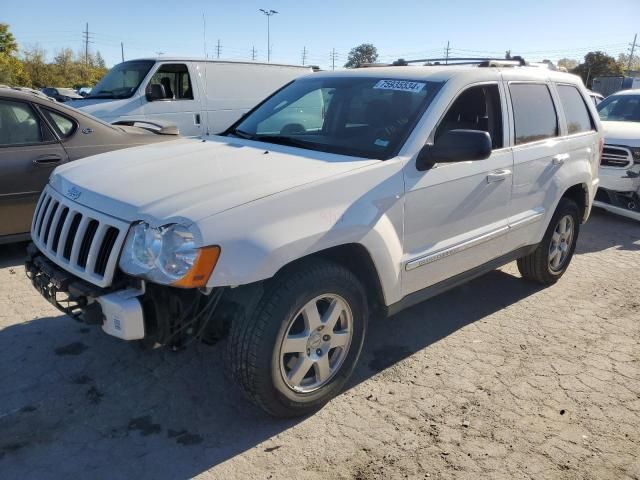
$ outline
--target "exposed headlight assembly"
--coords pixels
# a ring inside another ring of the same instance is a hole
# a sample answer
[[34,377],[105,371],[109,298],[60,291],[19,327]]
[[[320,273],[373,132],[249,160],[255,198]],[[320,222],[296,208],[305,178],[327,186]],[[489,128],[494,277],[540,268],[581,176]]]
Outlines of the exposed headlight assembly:
[[120,260],[119,266],[125,273],[146,279],[152,282],[186,288],[204,287],[214,268],[220,253],[220,248],[216,246],[196,248],[193,234],[187,227],[177,224],[171,224],[155,228],[144,222],[140,222],[133,225],[128,233]]

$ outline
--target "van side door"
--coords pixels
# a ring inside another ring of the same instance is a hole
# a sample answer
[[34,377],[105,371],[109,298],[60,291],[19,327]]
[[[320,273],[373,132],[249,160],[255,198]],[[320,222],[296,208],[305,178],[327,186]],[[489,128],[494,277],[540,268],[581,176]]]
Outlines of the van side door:
[[508,120],[502,83],[496,80],[467,86],[457,94],[429,138],[428,143],[437,140],[438,136],[449,130],[466,129],[485,131],[491,135],[493,151],[488,159],[476,161],[462,161],[454,163],[438,163],[428,171],[417,171],[415,159],[405,164],[405,220],[402,292],[405,296],[473,269],[504,254],[504,238],[508,230],[509,205],[512,185],[512,156],[506,140]]
[[568,157],[563,151],[562,145],[560,117],[552,95],[551,83],[543,81],[516,80],[507,82],[507,91],[510,97],[509,106],[513,120],[512,141],[514,162],[513,173],[513,189],[511,205],[510,228],[507,240],[507,250],[513,250],[535,244],[541,241],[558,199],[562,193],[558,193],[557,172],[561,165]]
[[143,110],[145,115],[151,120],[155,118],[172,122],[178,127],[181,135],[186,136],[199,136],[203,134],[202,127],[201,97],[197,86],[192,64],[188,62],[180,63],[167,62],[157,64],[154,71],[145,85],[145,97]]

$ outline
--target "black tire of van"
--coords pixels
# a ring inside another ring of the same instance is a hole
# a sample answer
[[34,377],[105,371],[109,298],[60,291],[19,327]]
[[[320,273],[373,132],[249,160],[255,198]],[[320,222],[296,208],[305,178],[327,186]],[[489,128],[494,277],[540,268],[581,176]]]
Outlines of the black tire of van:
[[[575,250],[580,228],[579,209],[575,201],[562,197],[559,203],[542,240],[534,251],[528,255],[517,260],[518,269],[523,278],[545,285],[550,285],[555,283],[560,279],[567,269],[571,261]],[[571,218],[573,231],[570,244],[567,247],[567,253],[559,269],[551,269],[549,254],[552,245],[554,234],[559,225],[560,220],[564,219],[568,216]]]
[[[367,328],[368,310],[365,292],[360,281],[351,271],[333,262],[321,259],[310,259],[299,262],[285,269],[273,278],[265,282],[263,294],[253,310],[233,320],[225,353],[225,366],[227,377],[239,385],[246,397],[269,414],[276,417],[297,417],[317,411],[340,392],[354,370],[361,352]],[[288,386],[281,368],[282,359],[281,346],[303,306],[322,295],[334,295],[345,301],[351,314],[351,341],[340,366],[325,384],[312,392],[297,392]]]

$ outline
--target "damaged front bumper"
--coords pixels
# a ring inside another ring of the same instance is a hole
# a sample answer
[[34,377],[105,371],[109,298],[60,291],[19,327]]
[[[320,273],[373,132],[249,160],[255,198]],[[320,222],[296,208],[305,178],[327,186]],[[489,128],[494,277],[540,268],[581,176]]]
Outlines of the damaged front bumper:
[[600,168],[599,174],[600,180],[600,185],[593,205],[616,214],[640,221],[640,164],[635,163],[627,169],[613,168]]

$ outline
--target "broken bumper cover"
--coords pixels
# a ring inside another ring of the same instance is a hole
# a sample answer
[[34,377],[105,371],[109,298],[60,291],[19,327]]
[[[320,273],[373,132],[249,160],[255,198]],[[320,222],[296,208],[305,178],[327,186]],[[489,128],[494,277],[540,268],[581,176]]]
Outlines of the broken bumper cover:
[[122,286],[118,289],[106,289],[95,286],[76,277],[60,268],[40,253],[32,243],[28,248],[28,256],[25,262],[26,275],[45,299],[62,312],[79,321],[91,324],[101,324],[104,331],[109,334],[125,340],[135,340],[144,338],[145,331],[143,309],[139,298],[144,292],[140,286]]

